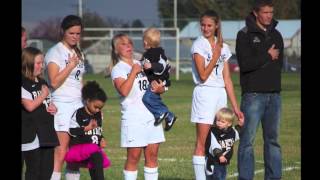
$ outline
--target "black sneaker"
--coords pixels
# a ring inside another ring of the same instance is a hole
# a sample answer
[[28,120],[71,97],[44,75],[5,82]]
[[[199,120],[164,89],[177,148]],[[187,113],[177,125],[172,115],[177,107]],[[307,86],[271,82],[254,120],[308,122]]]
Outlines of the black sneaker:
[[162,121],[166,118],[168,118],[166,117],[170,114],[167,112],[165,112],[165,113],[160,116],[160,117],[155,119],[154,125],[157,126],[160,124],[161,124]]
[[177,118],[175,115],[172,120],[169,122],[168,122],[166,118],[165,126],[164,130],[167,131],[169,131],[172,127],[177,119]]

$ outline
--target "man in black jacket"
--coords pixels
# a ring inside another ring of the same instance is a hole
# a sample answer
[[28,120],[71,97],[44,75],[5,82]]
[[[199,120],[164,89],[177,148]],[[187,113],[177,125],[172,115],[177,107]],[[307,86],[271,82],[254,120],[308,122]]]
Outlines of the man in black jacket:
[[281,72],[283,61],[283,39],[279,31],[275,29],[278,22],[273,18],[273,2],[270,0],[256,0],[252,11],[246,19],[246,26],[238,32],[236,43],[236,52],[238,61],[240,68],[240,83],[242,91],[241,110],[245,116],[245,120],[243,128],[240,134],[240,142],[238,150],[238,162],[239,180],[252,180],[254,176],[254,151],[253,146],[256,133],[260,120],[262,124],[264,144],[264,152],[265,180],[274,179],[281,179],[281,173],[282,169],[281,162],[281,150],[278,139],[281,109],[281,99],[280,95],[281,87]]

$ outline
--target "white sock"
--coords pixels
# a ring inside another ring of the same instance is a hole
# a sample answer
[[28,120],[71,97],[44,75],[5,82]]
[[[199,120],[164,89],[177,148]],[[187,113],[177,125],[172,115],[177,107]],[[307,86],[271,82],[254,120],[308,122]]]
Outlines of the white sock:
[[66,180],[80,180],[80,172],[79,171],[75,171],[67,170],[65,176]]
[[124,176],[124,180],[136,180],[137,178],[138,171],[137,170],[135,171],[131,171],[123,170]]
[[153,168],[145,167],[144,168],[144,174],[145,180],[158,180],[158,167]]
[[53,171],[52,175],[50,180],[60,180],[61,178],[61,172],[57,172]]
[[205,157],[203,156],[195,156],[194,154],[192,161],[193,161],[193,165],[195,174],[195,179],[198,180],[206,180],[205,167]]

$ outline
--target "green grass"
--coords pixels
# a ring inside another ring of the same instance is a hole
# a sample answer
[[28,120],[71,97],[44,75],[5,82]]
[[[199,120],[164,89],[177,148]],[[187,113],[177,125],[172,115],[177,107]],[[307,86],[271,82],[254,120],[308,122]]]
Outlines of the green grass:
[[[166,142],[161,144],[159,154],[159,180],[181,180],[194,179],[193,169],[191,160],[195,141],[195,128],[194,124],[190,122],[190,114],[193,85],[191,74],[182,74],[179,81],[173,80],[171,89],[163,95],[163,100],[168,106],[179,118],[172,130],[165,133]],[[301,135],[301,104],[300,100],[301,96],[300,90],[301,84],[300,74],[291,74],[283,74],[282,85],[282,114],[280,136],[280,143],[282,147],[283,167],[283,180],[296,180],[300,179],[301,173],[301,155]],[[105,90],[109,98],[103,110],[105,119],[103,125],[104,131],[104,135],[108,143],[105,150],[112,162],[112,166],[104,171],[106,179],[118,180],[123,178],[122,172],[126,154],[126,150],[120,147],[120,110],[119,99],[110,78],[105,79],[102,75],[86,75],[84,80],[95,80],[99,82]],[[263,170],[263,144],[260,125],[255,142],[255,150],[256,170]],[[228,176],[237,173],[236,163],[238,142],[236,143],[234,156],[228,168]],[[240,95],[239,74],[233,74],[232,76],[238,101],[240,104]],[[139,166],[138,179],[143,179],[143,164],[144,158],[141,158]],[[81,180],[90,179],[87,169],[81,169]],[[255,180],[263,179],[264,172],[256,173]],[[238,179],[235,177],[227,177],[233,180]]]

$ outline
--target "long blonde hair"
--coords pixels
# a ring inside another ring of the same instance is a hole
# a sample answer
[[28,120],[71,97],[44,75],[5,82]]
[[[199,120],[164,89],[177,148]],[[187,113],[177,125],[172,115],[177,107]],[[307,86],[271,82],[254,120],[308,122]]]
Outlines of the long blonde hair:
[[42,77],[42,74],[38,75],[39,76],[34,76],[34,68],[35,60],[36,56],[43,54],[39,49],[32,47],[27,47],[23,49],[22,50],[22,56],[21,54],[22,62],[22,75],[31,80],[34,81],[36,77]]
[[119,55],[116,49],[116,47],[120,39],[124,38],[128,38],[128,39],[133,46],[133,41],[131,39],[128,35],[123,33],[120,33],[116,35],[112,38],[111,45],[111,56],[112,64],[113,66],[118,63],[119,59]]

